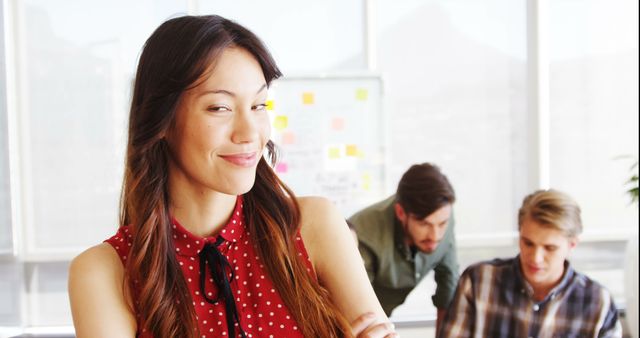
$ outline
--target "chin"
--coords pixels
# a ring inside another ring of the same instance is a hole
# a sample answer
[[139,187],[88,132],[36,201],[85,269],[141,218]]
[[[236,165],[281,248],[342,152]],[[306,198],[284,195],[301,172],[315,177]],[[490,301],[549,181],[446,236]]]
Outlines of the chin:
[[538,285],[545,284],[547,279],[546,276],[540,275],[529,275],[527,279],[528,279],[529,283],[533,285]]
[[246,185],[241,187],[239,187],[238,193],[237,191],[236,195],[240,195],[244,194],[248,192],[253,188],[254,184],[254,182],[253,181],[250,185]]
[[253,187],[255,183],[255,175],[250,179],[228,179],[225,191],[222,191],[226,194],[233,195],[241,195],[246,193],[250,191]]

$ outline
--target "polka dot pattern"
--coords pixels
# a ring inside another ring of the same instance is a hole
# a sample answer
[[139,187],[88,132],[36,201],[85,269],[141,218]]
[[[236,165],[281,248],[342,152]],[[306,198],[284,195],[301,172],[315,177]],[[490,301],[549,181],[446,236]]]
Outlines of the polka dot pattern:
[[[303,337],[298,324],[284,304],[268,275],[261,259],[257,254],[244,220],[242,197],[239,196],[232,216],[219,234],[224,240],[218,248],[222,254],[226,256],[235,274],[231,285],[242,328],[248,337]],[[189,232],[174,219],[172,228],[177,260],[186,281],[196,313],[200,335],[204,338],[213,337],[226,337],[228,333],[224,301],[219,301],[213,304],[206,301],[199,287],[200,274],[198,254],[206,243],[215,243],[217,237],[198,237]],[[131,229],[127,226],[122,226],[116,235],[105,241],[115,248],[124,264],[127,258],[132,241]],[[217,287],[211,278],[209,269],[205,269],[206,277],[205,292],[209,298],[217,297]],[[305,248],[299,233],[295,241],[299,252],[307,266],[309,273],[314,274]],[[150,337],[147,332],[139,329],[138,337]]]

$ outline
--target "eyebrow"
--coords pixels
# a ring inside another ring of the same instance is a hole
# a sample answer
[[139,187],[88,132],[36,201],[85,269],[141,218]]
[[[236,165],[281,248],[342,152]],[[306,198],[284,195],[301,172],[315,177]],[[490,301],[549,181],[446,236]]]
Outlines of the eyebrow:
[[436,225],[441,225],[446,223],[450,220],[449,219],[448,217],[447,219],[441,222],[437,223],[435,223],[435,224],[425,220],[420,220],[420,222],[427,223],[425,224],[433,226]]
[[[198,95],[200,97],[209,94],[222,94],[236,98],[236,94],[233,92],[223,89],[215,89],[213,90],[208,90],[203,92]],[[256,95],[260,93],[266,89],[267,88],[267,84],[266,83],[262,85],[258,91],[256,91]]]
[[548,247],[558,247],[558,244],[554,243],[536,243],[532,240],[526,237],[521,235],[520,238],[522,240],[536,245]]
[[520,235],[520,239],[525,241],[532,242],[534,242],[528,238],[524,236]]

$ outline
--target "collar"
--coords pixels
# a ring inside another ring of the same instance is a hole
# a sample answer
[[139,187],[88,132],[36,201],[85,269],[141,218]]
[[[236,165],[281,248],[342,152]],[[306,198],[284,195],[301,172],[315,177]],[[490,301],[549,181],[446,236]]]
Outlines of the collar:
[[177,254],[184,256],[197,256],[200,252],[206,243],[215,244],[219,237],[228,242],[237,242],[242,236],[245,230],[245,226],[243,208],[243,199],[241,195],[237,197],[233,212],[226,224],[217,235],[204,237],[196,236],[183,227],[173,216],[172,219],[172,229],[174,244]]
[[[542,303],[554,298],[560,293],[567,289],[573,279],[575,275],[575,271],[567,259],[564,264],[564,271],[563,276],[559,283],[552,289],[550,291],[545,298],[537,303]],[[520,256],[519,253],[513,261],[512,266],[515,273],[512,275],[515,275],[518,282],[521,287],[521,292],[525,292],[529,297],[533,299],[533,287],[528,283],[524,277],[521,266],[520,261]]]

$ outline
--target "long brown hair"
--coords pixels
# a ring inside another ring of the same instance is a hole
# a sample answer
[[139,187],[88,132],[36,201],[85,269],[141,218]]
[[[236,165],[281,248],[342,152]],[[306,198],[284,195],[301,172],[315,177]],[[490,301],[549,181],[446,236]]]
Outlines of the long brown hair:
[[[246,49],[258,60],[268,84],[282,74],[264,45],[254,34],[238,24],[219,16],[207,16],[185,16],[169,20],[159,26],[146,42],[138,64],[131,105],[125,169],[121,201],[120,220],[121,226],[130,225],[133,232],[133,242],[125,269],[125,275],[141,329],[148,330],[155,337],[198,337],[195,314],[186,284],[176,259],[170,228],[168,181],[169,148],[164,138],[174,119],[176,107],[183,92],[195,86],[206,70],[224,49],[232,46]],[[275,174],[271,167],[263,157],[258,164],[255,184],[244,197],[244,208],[251,237],[265,263],[265,267],[277,290],[306,337],[336,337],[351,336],[348,322],[338,310],[329,295],[307,271],[305,265],[299,258],[294,240],[300,226],[300,211],[293,193]],[[276,159],[275,145],[269,140],[267,147],[272,166]]]

